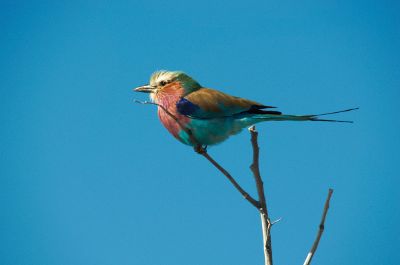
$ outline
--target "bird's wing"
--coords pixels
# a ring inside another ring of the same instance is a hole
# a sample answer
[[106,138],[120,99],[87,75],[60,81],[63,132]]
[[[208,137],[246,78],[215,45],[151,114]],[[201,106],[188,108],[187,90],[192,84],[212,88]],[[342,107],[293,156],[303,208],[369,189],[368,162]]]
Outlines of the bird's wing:
[[216,90],[205,88],[200,89],[191,93],[177,102],[176,106],[179,112],[184,115],[194,118],[201,119],[210,119],[215,118],[228,117],[244,113],[255,114],[281,114],[277,111],[267,111],[262,109],[271,108],[275,107],[268,106],[249,100],[229,95]]

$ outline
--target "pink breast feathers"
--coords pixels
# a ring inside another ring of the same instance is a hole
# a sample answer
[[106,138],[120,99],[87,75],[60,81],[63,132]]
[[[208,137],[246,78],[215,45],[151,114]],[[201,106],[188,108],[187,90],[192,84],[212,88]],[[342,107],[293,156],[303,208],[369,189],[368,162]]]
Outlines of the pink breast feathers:
[[182,125],[186,125],[190,120],[187,116],[181,115],[178,111],[176,106],[176,102],[178,102],[183,94],[183,89],[177,82],[171,84],[166,87],[156,95],[156,102],[164,108],[158,107],[158,115],[162,123],[173,136],[179,140],[179,133],[182,129],[178,122],[167,113],[163,108],[167,109],[170,114],[177,118]]

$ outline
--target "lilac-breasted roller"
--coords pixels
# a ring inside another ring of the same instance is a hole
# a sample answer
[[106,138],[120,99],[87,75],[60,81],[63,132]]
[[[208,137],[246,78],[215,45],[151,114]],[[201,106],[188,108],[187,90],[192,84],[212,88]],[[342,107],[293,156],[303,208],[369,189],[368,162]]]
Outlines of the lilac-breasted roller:
[[[320,116],[349,111],[357,108],[316,115],[287,115],[271,109],[276,108],[253,101],[229,95],[213,89],[203,87],[196,81],[185,73],[178,71],[158,71],[151,75],[150,84],[133,89],[134,91],[141,92],[150,93],[151,100],[158,105],[158,115],[162,123],[173,136],[180,141],[185,144],[193,146],[201,145],[205,146],[217,144],[225,140],[230,136],[239,133],[242,129],[263,121],[318,121],[341,122],[352,122],[346,121],[321,119]],[[192,137],[187,134],[188,130],[183,130],[182,125],[189,129],[192,134]],[[178,119],[179,123],[174,119]]]

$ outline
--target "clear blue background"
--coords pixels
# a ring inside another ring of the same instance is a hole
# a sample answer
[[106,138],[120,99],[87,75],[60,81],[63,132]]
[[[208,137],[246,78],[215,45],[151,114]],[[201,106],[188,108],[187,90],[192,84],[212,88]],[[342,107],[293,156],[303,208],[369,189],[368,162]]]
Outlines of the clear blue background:
[[[360,106],[360,111],[342,114],[339,118],[355,120],[354,124],[308,123],[265,123],[259,125],[262,169],[272,219],[283,218],[272,230],[275,264],[302,264],[314,239],[328,187],[335,188],[324,234],[314,260],[315,264],[399,264],[399,161],[400,21],[398,1],[171,1],[2,1],[0,8],[0,90],[1,94],[0,169],[0,265],[88,265],[133,264],[166,265],[263,264],[259,215],[210,164],[171,137],[160,124],[153,106],[133,104],[133,98],[144,100],[146,95],[132,93],[131,88],[146,83],[151,73],[159,69],[184,70],[205,86],[280,107],[286,113],[301,114],[318,113]],[[248,132],[243,133],[218,146],[210,148],[210,153],[228,169],[249,192],[256,193],[249,169],[251,151]]]

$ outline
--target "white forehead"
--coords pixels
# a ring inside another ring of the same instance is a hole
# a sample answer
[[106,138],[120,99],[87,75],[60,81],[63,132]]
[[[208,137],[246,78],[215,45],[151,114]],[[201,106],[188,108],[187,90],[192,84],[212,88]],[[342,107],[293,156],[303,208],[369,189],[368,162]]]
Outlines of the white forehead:
[[175,78],[181,74],[181,72],[173,71],[158,71],[154,73],[153,73],[150,79],[150,85],[155,85],[164,80],[165,81],[171,80]]

